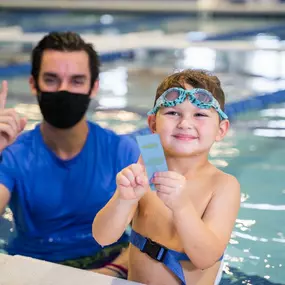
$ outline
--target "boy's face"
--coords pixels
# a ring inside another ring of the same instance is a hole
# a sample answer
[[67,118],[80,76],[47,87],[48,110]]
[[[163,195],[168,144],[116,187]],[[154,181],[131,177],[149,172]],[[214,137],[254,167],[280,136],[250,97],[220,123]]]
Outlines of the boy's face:
[[[45,50],[42,57],[40,71],[38,80],[38,84],[41,91],[53,92],[57,91],[66,90],[75,93],[88,94],[90,90],[91,81],[91,77],[89,65],[89,61],[88,54],[84,51],[75,51],[71,52],[65,51]],[[32,92],[35,96],[37,94],[36,85],[33,78],[31,76],[30,80]],[[91,96],[96,94],[97,88],[92,88],[91,92]],[[97,87],[98,84],[94,84],[94,87]]]
[[[187,98],[184,102],[173,107],[161,107],[156,115],[149,116],[148,120],[151,130],[156,133],[160,134],[162,144],[166,153],[179,156],[191,155],[209,151],[214,142],[222,140],[226,134],[229,126],[229,121],[227,120],[220,121],[217,111],[212,108],[210,109],[201,109],[192,104]],[[185,89],[190,90],[194,88],[190,85],[184,84]]]

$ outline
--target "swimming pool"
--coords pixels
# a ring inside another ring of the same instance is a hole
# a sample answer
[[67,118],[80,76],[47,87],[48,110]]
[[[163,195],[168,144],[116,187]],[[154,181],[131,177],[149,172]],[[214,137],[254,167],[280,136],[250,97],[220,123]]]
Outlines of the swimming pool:
[[[233,123],[232,130],[223,142],[215,145],[210,157],[213,163],[224,170],[236,176],[240,181],[242,189],[242,205],[225,258],[227,265],[222,284],[285,284],[285,260],[283,255],[285,242],[283,222],[285,202],[285,189],[282,180],[285,171],[283,160],[284,156],[285,105],[280,104],[264,110],[240,114]],[[261,59],[268,59],[261,52],[245,53],[217,52],[206,47],[197,49],[192,48],[182,51],[153,52],[147,55],[143,50],[136,54],[135,61],[120,61],[104,64],[101,76],[101,88],[96,101],[92,102],[88,117],[95,120],[103,126],[114,129],[117,133],[129,133],[146,126],[145,111],[152,105],[155,90],[159,82],[168,74],[177,69],[188,67],[205,68],[217,72],[225,86],[228,102],[232,102],[249,97],[256,93],[271,92],[278,90],[285,89],[284,70],[278,65],[283,59],[283,54],[274,53],[272,57],[264,63]],[[29,95],[27,74],[21,76],[10,78],[8,105],[15,107],[18,112],[29,117],[29,123],[28,128],[32,128],[41,118],[37,107],[35,98]],[[10,227],[11,213],[7,211],[0,223],[0,244],[6,241]],[[168,28],[177,31],[181,28],[182,18],[181,22],[177,21],[175,26]],[[244,26],[250,28],[252,24],[245,21]],[[254,77],[250,75],[257,73],[262,77]],[[222,26],[221,30],[231,28]],[[130,21],[129,16],[123,19]],[[32,19],[23,18],[28,22]],[[186,31],[191,26],[184,27]],[[210,22],[206,26],[210,28]]]
[[[239,215],[225,259],[228,265],[224,279],[225,284],[241,284],[242,280],[250,280],[247,284],[267,284],[258,282],[272,281],[282,283],[285,279],[283,250],[285,241],[283,225],[285,194],[282,178],[285,170],[283,165],[284,149],[284,138],[272,137],[266,137],[266,130],[284,130],[285,105],[279,105],[266,110],[239,115],[238,120],[233,123],[232,130],[224,141],[216,145],[211,153],[212,162],[238,178],[241,184],[243,195],[242,199],[243,203]],[[145,110],[152,105],[153,95],[158,82],[171,70],[170,65],[158,68],[152,67],[152,75],[139,62],[117,62],[106,66],[101,76],[101,90],[97,101],[93,103],[88,114],[89,118],[95,120],[100,124],[114,130],[119,133],[128,133],[146,127]],[[14,78],[10,84],[14,95],[8,101],[8,105],[16,107],[18,112],[29,117],[29,129],[40,120],[40,113],[33,97],[28,95],[27,77]],[[230,92],[235,93],[239,90],[238,86],[232,83],[236,80],[225,74],[221,73],[221,78],[230,101],[234,99]],[[7,221],[1,221],[0,237],[7,239],[7,230],[10,226]],[[4,217],[10,219],[11,215],[9,210]],[[92,111],[99,104],[102,110]],[[20,96],[15,95],[17,90],[21,90]],[[254,90],[248,88],[247,96]],[[103,110],[108,106],[115,110]],[[150,85],[148,79],[150,75],[152,80]],[[249,277],[256,274],[261,277]],[[169,64],[172,59],[167,59]]]

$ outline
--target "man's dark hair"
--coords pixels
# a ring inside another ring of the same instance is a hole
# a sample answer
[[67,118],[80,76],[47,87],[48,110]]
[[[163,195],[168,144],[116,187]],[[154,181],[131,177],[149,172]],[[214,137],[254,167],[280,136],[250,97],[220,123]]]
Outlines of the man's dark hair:
[[80,51],[84,51],[88,54],[91,79],[91,84],[90,88],[92,88],[95,82],[98,78],[99,74],[100,63],[98,54],[93,48],[92,44],[87,43],[81,38],[79,34],[72,32],[51,32],[42,39],[32,51],[31,64],[31,74],[34,78],[37,84],[40,71],[41,63],[44,50],[68,51],[66,52]]

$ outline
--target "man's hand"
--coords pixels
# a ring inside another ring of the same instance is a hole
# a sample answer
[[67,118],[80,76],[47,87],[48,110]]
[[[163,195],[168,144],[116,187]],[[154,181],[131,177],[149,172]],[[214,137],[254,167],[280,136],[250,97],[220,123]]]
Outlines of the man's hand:
[[19,134],[22,132],[26,125],[27,120],[25,118],[21,118],[19,117],[14,109],[5,109],[6,102],[8,90],[8,85],[7,81],[3,81],[2,83],[2,87],[0,93],[0,152],[4,149],[9,145],[13,143]]

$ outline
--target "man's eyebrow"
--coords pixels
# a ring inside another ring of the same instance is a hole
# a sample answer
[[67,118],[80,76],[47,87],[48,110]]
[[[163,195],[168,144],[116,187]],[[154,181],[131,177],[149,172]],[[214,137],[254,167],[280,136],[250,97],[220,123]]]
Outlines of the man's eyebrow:
[[70,77],[75,78],[79,79],[77,78],[81,79],[84,79],[88,77],[84,74],[74,74]]
[[50,72],[45,72],[44,71],[43,76],[55,77],[59,77],[58,76],[56,73]]
[[[86,79],[87,77],[87,75],[83,74],[73,74],[72,73],[71,78],[82,79]],[[45,72],[44,71],[43,76],[48,77],[58,77],[60,76],[56,73],[52,72]]]

